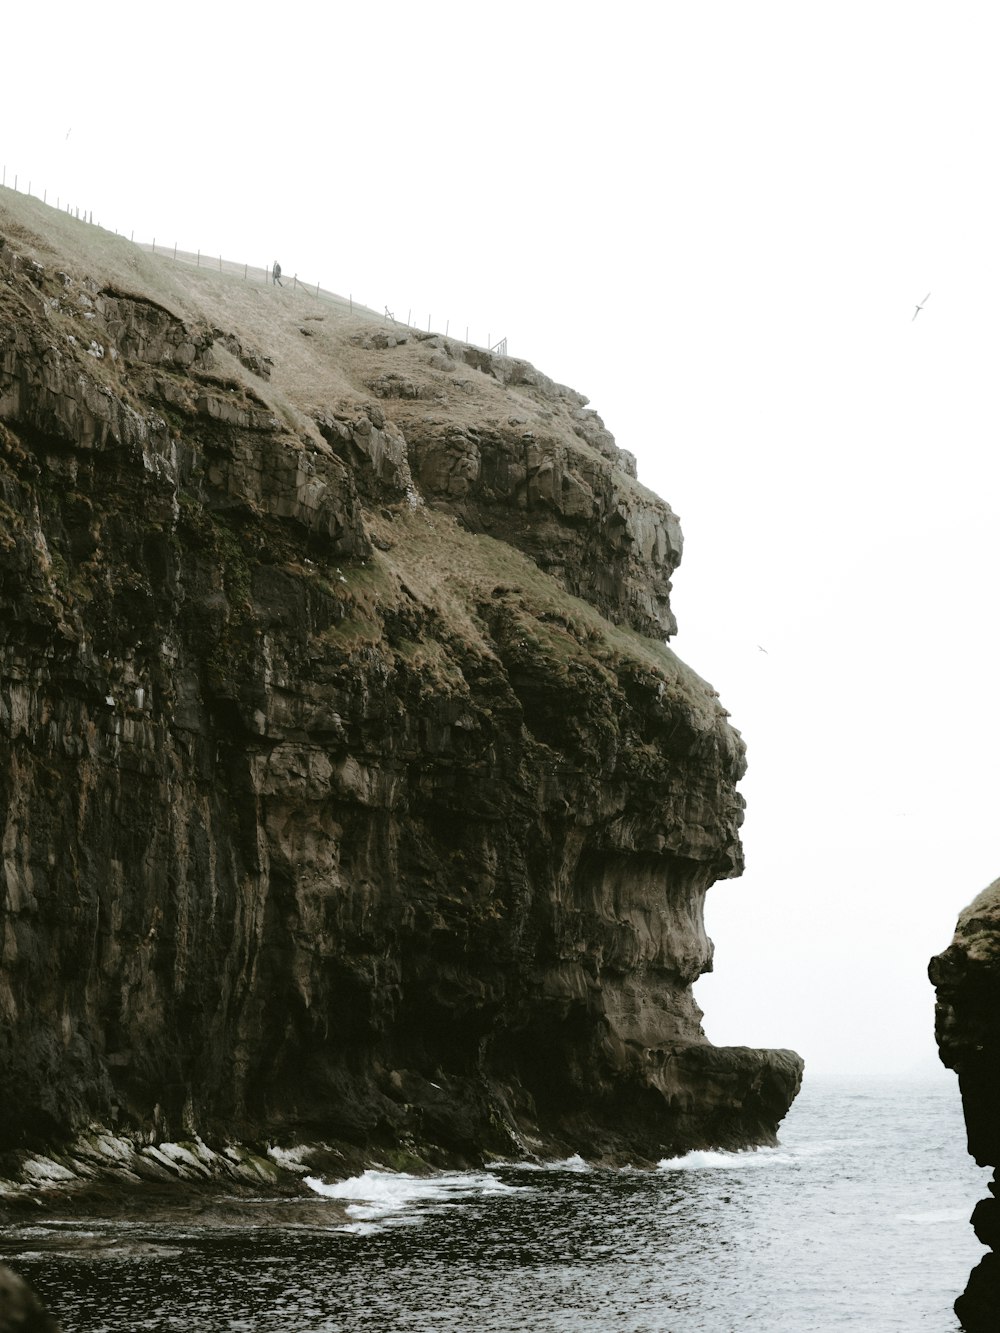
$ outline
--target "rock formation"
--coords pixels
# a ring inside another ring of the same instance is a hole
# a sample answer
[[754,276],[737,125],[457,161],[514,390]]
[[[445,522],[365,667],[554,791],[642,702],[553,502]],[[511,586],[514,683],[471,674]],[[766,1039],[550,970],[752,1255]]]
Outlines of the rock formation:
[[[954,939],[945,951],[931,960],[929,972],[937,991],[936,1035],[943,1063],[958,1073],[967,1129],[969,1151],[979,1165],[1000,1167],[1000,880],[995,881],[960,914]],[[972,1220],[978,1239],[992,1250],[972,1272],[966,1292],[957,1300],[955,1310],[968,1333],[993,1333],[1000,1323],[1000,1186],[996,1170],[989,1188],[992,1196],[977,1204]]]
[[[670,578],[682,554],[679,526],[582,398],[520,361],[382,323],[304,294],[182,268],[7,191],[0,202],[0,1139],[11,1172],[42,1150],[58,1176],[60,1145],[186,1142],[204,1145],[319,1142],[452,1163],[534,1151],[646,1160],[695,1146],[768,1144],[798,1087],[802,1062],[791,1052],[712,1047],[690,986],[712,963],[701,907],[713,881],[740,873],[744,747],[712,689],[671,652]],[[180,1149],[152,1163],[168,1172]]]
[[59,1325],[51,1317],[36,1294],[22,1278],[7,1266],[0,1264],[0,1333],[59,1333]]

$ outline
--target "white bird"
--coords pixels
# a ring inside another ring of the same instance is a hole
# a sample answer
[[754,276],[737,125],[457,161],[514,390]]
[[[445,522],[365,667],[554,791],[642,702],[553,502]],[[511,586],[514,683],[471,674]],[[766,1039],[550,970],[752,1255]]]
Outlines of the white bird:
[[914,321],[924,307],[931,293],[928,293],[921,303],[917,304],[913,318]]

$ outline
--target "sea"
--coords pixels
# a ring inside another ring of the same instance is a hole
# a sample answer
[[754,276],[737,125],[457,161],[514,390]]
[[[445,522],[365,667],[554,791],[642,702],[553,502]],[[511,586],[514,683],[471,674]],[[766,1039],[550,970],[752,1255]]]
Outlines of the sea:
[[309,1177],[305,1204],[241,1201],[230,1223],[132,1213],[128,1218],[52,1216],[0,1232],[0,1253],[36,1287],[67,1333],[133,1333],[166,1330],[202,1333],[676,1333],[855,1330],[859,1333],[950,1333],[960,1327],[951,1307],[983,1253],[968,1220],[990,1177],[967,1156],[958,1084],[945,1075],[924,1082],[808,1079],[781,1129],[779,1147],[739,1153],[693,1152],[650,1169],[600,1169],[574,1157],[560,1162],[493,1165],[490,1169],[419,1176],[374,1169],[345,1182]]

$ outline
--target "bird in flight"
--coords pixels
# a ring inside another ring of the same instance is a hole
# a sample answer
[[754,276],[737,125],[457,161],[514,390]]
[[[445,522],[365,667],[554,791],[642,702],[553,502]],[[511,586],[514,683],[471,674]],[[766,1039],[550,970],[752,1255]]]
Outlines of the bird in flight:
[[928,293],[925,297],[922,302],[916,305],[915,312],[913,318],[914,321],[924,307],[931,293]]

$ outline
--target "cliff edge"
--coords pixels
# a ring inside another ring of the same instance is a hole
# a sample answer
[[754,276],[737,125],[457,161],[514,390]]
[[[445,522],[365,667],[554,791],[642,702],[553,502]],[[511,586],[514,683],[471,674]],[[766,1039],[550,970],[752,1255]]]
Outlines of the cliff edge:
[[326,301],[177,265],[7,190],[0,197],[0,1140],[8,1179],[62,1179],[111,1163],[153,1177],[243,1169],[234,1144],[326,1144],[332,1152],[435,1162],[572,1152],[609,1160],[648,1160],[694,1147],[769,1144],[801,1081],[794,1053],[711,1046],[690,986],[712,963],[701,907],[713,881],[740,873],[744,747],[712,689],[671,652],[670,579],[682,553],[679,524],[580,396],[520,361],[380,322]]
[[[937,991],[935,1031],[942,1062],[958,1074],[967,1129],[969,1151],[979,1165],[1000,1167],[1000,880],[995,881],[959,915],[954,939],[948,948],[930,961],[929,976]],[[971,1333],[992,1333],[1000,1324],[1000,1186],[996,1170],[989,1188],[992,1196],[976,1205],[972,1220],[978,1239],[992,1250],[972,1272],[967,1289],[954,1305],[963,1327]]]

